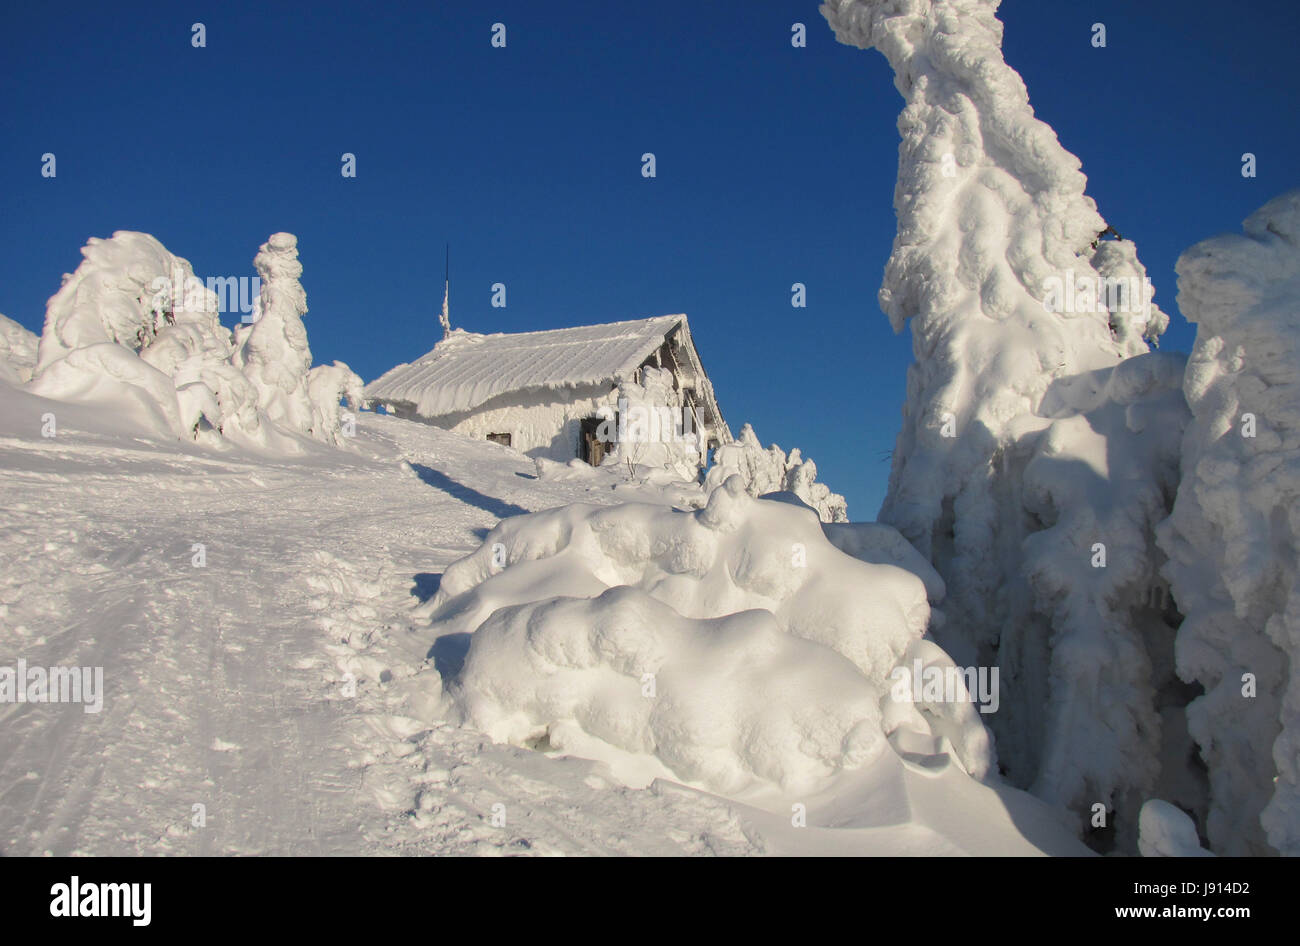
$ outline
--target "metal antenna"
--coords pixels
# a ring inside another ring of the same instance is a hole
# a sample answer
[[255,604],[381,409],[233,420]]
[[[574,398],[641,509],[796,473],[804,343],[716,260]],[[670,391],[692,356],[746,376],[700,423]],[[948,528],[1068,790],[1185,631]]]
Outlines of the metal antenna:
[[444,296],[441,313],[440,320],[443,330],[443,339],[447,338],[451,331],[449,316],[449,242],[446,246],[445,271]]

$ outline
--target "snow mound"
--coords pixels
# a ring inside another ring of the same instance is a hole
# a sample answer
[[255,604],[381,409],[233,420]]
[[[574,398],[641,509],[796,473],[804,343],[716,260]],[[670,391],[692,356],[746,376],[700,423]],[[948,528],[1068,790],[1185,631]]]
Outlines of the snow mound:
[[35,366],[38,341],[38,337],[18,323],[0,313],[0,381],[19,384],[26,383],[31,377]]
[[1215,237],[1192,246],[1178,260],[1180,308],[1199,328],[1183,386],[1193,417],[1183,444],[1183,478],[1171,517],[1160,527],[1160,544],[1170,555],[1166,571],[1185,619],[1177,636],[1177,670],[1184,679],[1198,682],[1206,691],[1187,708],[1191,729],[1209,769],[1211,796],[1207,835],[1216,852],[1233,855],[1300,852],[1300,518],[1300,192],[1294,190],[1271,201],[1244,221],[1244,234]]
[[[822,528],[829,541],[844,553],[868,563],[896,566],[912,573],[922,581],[929,601],[933,607],[943,601],[946,591],[942,578],[926,559],[893,527],[883,523],[858,523],[834,522],[823,524]],[[932,606],[931,628],[936,625],[936,613]]]
[[1200,846],[1194,822],[1186,813],[1165,801],[1153,799],[1146,802],[1140,811],[1138,848],[1143,857],[1202,857],[1214,855]]
[[945,742],[970,774],[983,778],[992,763],[992,747],[973,703],[897,700],[890,672],[916,660],[942,667],[952,664],[937,646],[923,639],[929,612],[924,583],[902,568],[859,561],[836,550],[806,510],[749,497],[741,477],[732,477],[712,493],[705,508],[690,513],[637,502],[607,508],[573,505],[504,520],[487,535],[480,549],[448,567],[429,609],[437,638],[469,638],[463,666],[447,688],[462,722],[517,745],[545,745],[728,794],[810,790],[825,778],[867,765],[883,751],[889,733],[905,744]]
[[[313,399],[306,373],[311,361],[301,320],[288,324],[305,310],[305,296],[297,282],[296,239],[284,233],[271,237],[281,256],[270,261],[259,253],[258,268],[267,283],[256,314],[268,325],[243,326],[237,339],[220,322],[217,295],[194,275],[191,265],[148,234],[119,230],[108,240],[92,238],[82,250],[83,262],[50,300],[29,390],[52,400],[111,405],[153,432],[219,447],[225,439],[287,453],[301,450],[298,434],[336,443],[339,429],[338,399],[343,393],[358,400],[362,382],[341,363],[323,369]],[[277,346],[265,340],[277,333],[294,343]]]
[[751,426],[746,423],[735,441],[715,448],[713,462],[706,476],[704,487],[706,492],[714,491],[733,475],[740,476],[749,494],[756,497],[775,493],[790,492],[815,511],[823,522],[848,522],[847,505],[843,496],[831,492],[825,484],[816,482],[817,466],[811,459],[803,459],[799,448],[792,449],[789,456],[775,444],[765,449]]
[[824,777],[868,764],[886,748],[881,731],[880,693],[852,663],[827,648],[785,634],[770,612],[755,609],[711,619],[686,618],[637,587],[615,586],[593,599],[554,597],[497,611],[476,630],[458,685],[467,721],[498,740],[526,744],[544,734],[549,748],[582,754],[585,741],[597,740],[631,755],[655,756],[670,776],[736,796],[763,780],[797,792],[811,789]]

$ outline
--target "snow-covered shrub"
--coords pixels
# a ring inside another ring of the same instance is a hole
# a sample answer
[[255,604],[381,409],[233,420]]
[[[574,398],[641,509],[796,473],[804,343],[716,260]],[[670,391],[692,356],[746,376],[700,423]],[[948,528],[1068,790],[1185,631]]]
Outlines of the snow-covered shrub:
[[30,380],[36,360],[38,337],[18,323],[0,314],[0,381],[21,384]]
[[[1063,148],[1050,127],[1034,117],[1022,79],[1003,61],[997,0],[827,0],[821,8],[840,41],[884,53],[906,104],[899,118],[898,230],[878,298],[896,331],[911,323],[916,361],[909,369],[906,404],[881,520],[895,526],[935,565],[947,586],[946,623],[936,637],[957,660],[1001,665],[1009,694],[992,723],[1010,778],[1082,813],[1098,802],[1120,807],[1121,846],[1135,846],[1137,808],[1160,780],[1159,747],[1162,705],[1170,632],[1149,599],[1160,560],[1150,534],[1167,510],[1176,478],[1176,441],[1186,416],[1177,394],[1177,363],[1148,356],[1147,347],[1166,327],[1132,243],[1116,238],[1087,195],[1078,159]],[[1098,543],[1108,549],[1107,565],[1094,567]]]
[[690,513],[638,502],[611,507],[573,505],[503,520],[486,536],[480,550],[449,566],[429,607],[436,636],[472,635],[464,666],[447,688],[463,721],[503,741],[565,749],[579,755],[652,759],[673,777],[729,794],[765,789],[810,790],[830,774],[866,765],[880,753],[890,732],[901,730],[948,740],[961,764],[977,778],[987,774],[993,749],[972,703],[901,702],[893,699],[891,670],[917,659],[943,668],[952,664],[937,646],[923,640],[929,611],[924,583],[904,569],[854,560],[827,542],[815,517],[792,505],[753,499],[738,476],[713,491],[705,508]]
[[1187,708],[1191,731],[1209,768],[1211,791],[1208,834],[1213,850],[1230,855],[1300,852],[1300,554],[1300,191],[1292,191],[1267,203],[1244,222],[1244,234],[1218,236],[1191,247],[1177,261],[1180,309],[1199,328],[1183,386],[1193,417],[1184,441],[1183,478],[1172,515],[1160,530],[1160,543],[1170,558],[1165,569],[1180,609],[1186,616],[1177,636],[1177,672],[1206,691]]
[[745,424],[736,440],[715,449],[712,465],[706,474],[705,491],[712,492],[733,475],[740,476],[749,494],[756,497],[774,493],[789,492],[815,510],[823,522],[847,522],[847,505],[843,496],[831,492],[825,484],[816,482],[817,466],[811,459],[804,460],[799,449],[794,447],[788,456],[776,443],[764,449],[751,425]]
[[313,407],[313,433],[329,443],[340,443],[339,438],[344,428],[341,403],[344,399],[353,412],[360,410],[363,398],[363,382],[345,363],[336,361],[331,365],[320,365],[310,370],[307,379],[307,391]]

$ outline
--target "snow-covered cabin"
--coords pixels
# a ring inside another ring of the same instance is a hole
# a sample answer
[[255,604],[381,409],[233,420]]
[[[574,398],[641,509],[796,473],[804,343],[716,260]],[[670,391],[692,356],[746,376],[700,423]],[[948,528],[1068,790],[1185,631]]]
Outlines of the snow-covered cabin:
[[454,329],[422,359],[395,367],[365,387],[366,404],[477,438],[492,440],[532,456],[564,462],[580,459],[597,466],[612,456],[642,464],[673,467],[685,475],[694,475],[707,459],[707,450],[732,441],[690,333],[685,314],[605,324],[511,334],[478,334]]

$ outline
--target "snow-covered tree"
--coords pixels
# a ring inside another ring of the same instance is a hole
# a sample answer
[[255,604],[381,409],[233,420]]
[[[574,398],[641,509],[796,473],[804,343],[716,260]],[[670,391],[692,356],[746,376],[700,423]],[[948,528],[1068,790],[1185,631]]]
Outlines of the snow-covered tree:
[[276,232],[259,249],[253,262],[261,280],[260,295],[255,299],[252,324],[237,326],[235,333],[237,351],[236,362],[256,388],[260,409],[271,419],[301,433],[310,433],[314,418],[307,380],[312,358],[302,317],[307,313],[306,293],[299,280],[304,270],[298,256],[296,235]]
[[38,341],[38,337],[18,323],[0,313],[0,381],[22,384],[30,380],[35,364]]
[[299,280],[303,271],[295,235],[281,232],[271,235],[253,260],[261,281],[261,291],[254,303],[253,323],[235,328],[235,362],[255,388],[260,409],[271,420],[291,430],[331,443],[337,443],[339,428],[339,399],[346,393],[354,405],[359,403],[362,380],[341,362],[315,369],[319,374],[313,384],[312,356],[302,318],[308,310],[305,291]]
[[238,345],[220,321],[217,296],[194,275],[191,265],[148,234],[120,230],[107,240],[92,238],[82,250],[84,261],[49,301],[44,329],[35,353],[31,391],[51,399],[114,401],[160,432],[217,446],[227,439],[292,452],[302,448],[295,435],[306,434],[329,443],[338,442],[340,396],[358,399],[362,381],[342,363],[320,367],[314,383],[308,372],[311,357],[300,315],[306,310],[293,236],[276,235],[259,256],[259,269],[271,285],[258,304],[268,323],[262,332],[255,324],[244,332]]
[[1178,261],[1180,309],[1199,328],[1183,387],[1194,418],[1184,441],[1183,478],[1172,515],[1160,530],[1160,542],[1170,555],[1166,570],[1184,619],[1177,638],[1177,672],[1201,685],[1205,692],[1187,708],[1190,727],[1208,767],[1212,794],[1207,833],[1216,852],[1234,855],[1267,853],[1300,854],[1300,500],[1300,193],[1294,190],[1267,203],[1244,222],[1244,235],[1222,235],[1190,247]]
[[1034,115],[1021,77],[1003,61],[997,0],[828,0],[821,9],[842,42],[883,52],[906,104],[899,118],[898,231],[878,298],[896,331],[911,323],[915,363],[909,368],[906,404],[881,520],[894,525],[934,563],[947,585],[947,624],[938,637],[957,660],[1000,665],[1008,696],[992,722],[1010,778],[1083,813],[1096,803],[1120,808],[1121,844],[1135,849],[1137,809],[1160,779],[1161,691],[1173,680],[1166,653],[1173,634],[1149,601],[1159,562],[1152,535],[1177,478],[1177,441],[1186,412],[1176,391],[1181,362],[1146,353],[1168,322],[1154,303],[1133,243],[1116,238],[1087,195],[1080,163]]
[[745,423],[737,439],[714,450],[713,464],[706,475],[704,487],[706,492],[717,490],[731,475],[739,476],[749,494],[755,497],[773,493],[790,493],[815,510],[822,522],[847,522],[847,505],[843,496],[832,492],[825,484],[816,482],[817,466],[811,459],[804,459],[799,448],[793,448],[788,455],[775,443],[765,449],[750,424]]
[[114,400],[139,406],[163,429],[179,437],[195,437],[222,427],[223,418],[215,390],[208,385],[207,368],[227,363],[231,352],[229,333],[219,324],[216,297],[197,280],[188,261],[169,253],[152,235],[120,230],[108,239],[91,238],[82,250],[83,262],[49,301],[32,384],[33,392],[55,399]]
[[363,398],[363,382],[344,362],[336,361],[330,365],[321,365],[311,369],[308,375],[308,392],[312,401],[315,417],[313,431],[319,433],[319,438],[331,443],[339,443],[345,427],[341,403],[345,398],[352,412],[360,410]]

